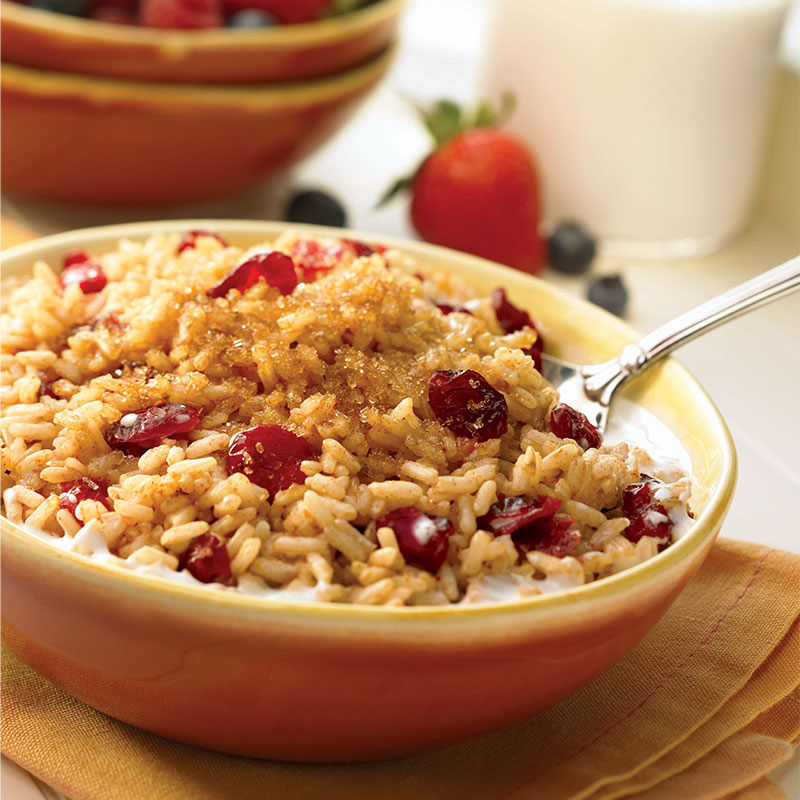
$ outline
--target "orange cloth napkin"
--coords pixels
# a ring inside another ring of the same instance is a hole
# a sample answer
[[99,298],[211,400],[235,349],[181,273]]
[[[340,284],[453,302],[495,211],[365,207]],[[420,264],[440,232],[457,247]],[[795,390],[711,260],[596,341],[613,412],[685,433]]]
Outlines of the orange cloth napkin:
[[557,706],[515,726],[456,746],[399,760],[350,765],[292,764],[230,756],[171,741],[116,721],[76,701],[35,674],[6,650],[2,657],[3,753],[74,800],[262,800],[357,800],[372,798],[383,800],[560,800],[564,798],[666,800],[736,797],[740,800],[784,797],[783,792],[763,776],[792,755],[800,730],[800,556],[723,538],[663,620],[626,658]]

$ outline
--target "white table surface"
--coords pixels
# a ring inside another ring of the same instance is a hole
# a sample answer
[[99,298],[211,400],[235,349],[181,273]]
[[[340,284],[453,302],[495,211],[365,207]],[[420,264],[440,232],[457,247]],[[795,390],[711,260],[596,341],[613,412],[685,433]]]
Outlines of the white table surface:
[[[683,348],[677,357],[699,378],[726,418],[737,446],[740,474],[735,497],[722,534],[800,553],[800,470],[796,453],[800,452],[800,347],[800,293],[732,322]],[[403,201],[377,211],[373,206],[392,179],[413,169],[427,151],[428,140],[406,98],[426,103],[446,96],[467,102],[476,98],[488,0],[459,0],[456,12],[452,0],[410,0],[397,60],[387,80],[363,106],[355,119],[328,145],[295,169],[289,180],[292,186],[324,188],[346,200],[350,227],[378,234],[413,235]],[[784,227],[761,212],[744,233],[726,249],[705,259],[676,262],[617,262],[599,258],[595,272],[622,272],[631,294],[628,322],[644,333],[685,310],[800,252],[800,226]],[[15,216],[40,233],[133,219],[199,216],[273,218],[288,187],[280,180],[267,187],[219,202],[167,210],[142,210],[135,213],[92,209],[69,209],[13,198],[4,198],[3,213]],[[2,796],[7,800],[37,800],[60,797],[4,757],[2,773]],[[772,774],[791,800],[800,800],[800,759],[797,755]],[[570,292],[582,295],[586,281],[547,272],[543,276]]]

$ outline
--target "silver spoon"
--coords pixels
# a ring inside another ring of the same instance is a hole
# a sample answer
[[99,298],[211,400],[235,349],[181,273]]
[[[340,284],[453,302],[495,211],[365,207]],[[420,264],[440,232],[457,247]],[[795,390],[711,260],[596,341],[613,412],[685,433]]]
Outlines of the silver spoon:
[[618,357],[597,365],[577,365],[542,353],[542,374],[559,392],[561,401],[583,413],[602,435],[605,429],[613,396],[622,385],[677,348],[727,321],[800,288],[800,255],[737,286],[666,323],[645,336],[637,343],[626,346]]

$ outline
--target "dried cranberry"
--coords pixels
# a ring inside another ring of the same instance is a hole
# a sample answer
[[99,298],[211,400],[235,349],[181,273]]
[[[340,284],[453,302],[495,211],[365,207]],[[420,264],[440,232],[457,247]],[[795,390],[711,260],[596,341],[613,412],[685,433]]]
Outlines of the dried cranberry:
[[102,328],[111,331],[119,332],[127,327],[127,323],[123,321],[115,314],[111,314],[91,317],[87,322],[83,324],[70,329],[69,335],[83,331],[89,330],[93,331]]
[[227,242],[220,236],[216,233],[200,229],[193,229],[184,234],[177,248],[177,252],[180,253],[187,249],[194,248],[199,237],[211,237],[217,240],[223,247],[227,247]]
[[76,513],[77,507],[81,501],[88,499],[100,502],[110,511],[111,506],[107,495],[108,483],[101,479],[93,479],[86,477],[82,477],[77,480],[60,484],[61,492],[59,496],[59,507],[67,510],[77,519]]
[[542,358],[542,349],[540,340],[537,340],[531,348],[523,348],[522,352],[530,356],[533,360],[536,368],[540,373],[543,367]]
[[82,263],[90,260],[89,254],[83,250],[72,250],[63,258],[63,265],[64,269],[74,265]]
[[120,319],[116,314],[111,313],[105,316],[92,319],[92,327],[102,327],[110,331],[118,332],[123,330],[128,327],[128,324]]
[[184,404],[168,403],[154,406],[124,415],[109,433],[107,439],[112,446],[123,446],[133,444],[147,448],[157,446],[166,438],[181,433],[186,433],[197,427],[199,420],[199,411]]
[[180,559],[180,564],[198,580],[204,583],[210,583],[216,580],[224,580],[231,577],[230,558],[225,543],[214,535],[210,533],[205,533],[193,539]]
[[341,239],[342,243],[350,247],[354,252],[357,257],[362,257],[369,256],[375,253],[376,249],[371,246],[356,240],[346,239]]
[[455,532],[453,526],[446,518],[430,517],[414,507],[403,507],[392,511],[377,519],[377,527],[390,527],[395,533],[400,551],[407,562],[435,574],[441,568],[447,557],[450,536]]
[[508,300],[505,290],[501,288],[497,288],[492,291],[491,297],[492,303],[498,323],[505,333],[507,334],[520,330],[526,326],[531,327],[535,329],[535,325],[527,312],[516,307]]
[[472,311],[464,306],[462,305],[455,305],[444,303],[440,303],[434,300],[430,300],[443,314],[447,315],[454,312],[460,312],[472,315]]
[[443,425],[459,436],[464,436],[481,442],[502,436],[507,431],[508,408],[504,395],[493,387],[478,373],[472,370],[437,370],[429,380],[428,399],[435,418]]
[[551,413],[550,424],[552,432],[560,438],[571,438],[584,450],[601,447],[602,439],[597,429],[588,419],[585,415],[565,403],[559,403]]
[[273,497],[277,492],[297,483],[303,483],[306,477],[300,468],[301,461],[317,458],[317,454],[305,439],[277,425],[262,425],[243,430],[233,436],[230,442],[226,463],[228,475],[241,471],[254,483],[268,490]]
[[535,550],[544,552],[559,557],[563,557],[576,547],[580,539],[580,533],[573,529],[574,522],[566,517],[554,518],[561,505],[561,501],[555,498],[544,496],[533,498],[525,496],[517,497],[501,497],[479,521],[480,527],[493,532],[496,536],[510,534],[517,549],[521,554]]
[[630,520],[630,525],[623,531],[623,535],[632,542],[637,542],[644,536],[649,536],[665,544],[671,539],[672,522],[663,506],[654,499],[650,481],[629,485],[623,492],[622,509],[623,515]]
[[[538,535],[532,549],[562,558],[574,550],[580,541],[580,533],[575,528],[574,520],[568,517],[563,516],[552,518],[540,524],[546,529]],[[524,552],[527,545],[523,541],[516,546]]]
[[506,334],[517,331],[527,326],[537,332],[537,339],[532,347],[523,349],[523,352],[532,357],[536,366],[537,370],[541,371],[542,367],[541,353],[544,347],[544,341],[537,327],[527,312],[517,308],[508,300],[504,289],[496,288],[491,295],[493,307],[499,324]]
[[59,399],[59,397],[55,392],[53,388],[53,383],[59,378],[52,378],[45,372],[40,371],[39,374],[40,384],[37,393],[37,400],[44,396],[50,397],[55,399]]
[[101,265],[92,259],[83,251],[74,251],[66,256],[64,260],[65,267],[58,277],[59,283],[63,288],[76,283],[84,294],[89,294],[101,291],[107,283],[107,278]]
[[318,242],[313,240],[300,239],[292,246],[291,255],[300,270],[304,281],[308,282],[316,280],[320,275],[329,271],[339,264],[342,252],[340,247],[338,255]]
[[291,254],[301,272],[304,281],[311,282],[340,264],[344,257],[349,251],[357,257],[366,256],[386,250],[380,246],[373,247],[355,240],[343,239],[330,245],[324,245],[317,241],[300,239],[293,245]]
[[285,295],[292,292],[298,281],[293,260],[288,255],[275,251],[267,253],[259,253],[249,258],[233,269],[219,282],[206,291],[207,296],[214,298],[224,297],[230,289],[237,289],[242,293],[262,279]]

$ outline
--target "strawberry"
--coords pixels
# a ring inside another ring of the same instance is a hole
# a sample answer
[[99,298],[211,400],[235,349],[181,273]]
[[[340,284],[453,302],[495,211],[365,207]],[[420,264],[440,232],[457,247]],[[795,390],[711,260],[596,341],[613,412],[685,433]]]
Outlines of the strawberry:
[[460,108],[449,100],[440,101],[432,112],[422,112],[424,121],[437,146],[411,177],[398,180],[381,200],[382,204],[407,187],[411,191],[411,220],[417,232],[425,240],[497,261],[530,273],[539,273],[546,260],[546,245],[539,232],[540,210],[539,180],[532,156],[522,141],[497,127],[510,112],[513,100],[507,95],[499,112],[495,113],[487,104],[481,104],[472,120],[465,120]]
[[218,0],[142,0],[139,15],[141,24],[148,27],[175,29],[197,29],[223,27],[224,21],[221,7]]
[[136,19],[138,0],[90,0],[84,12],[86,17],[99,21],[118,24],[137,25]]
[[320,18],[323,14],[333,4],[334,0],[223,0],[225,7],[229,12],[253,8],[268,12],[281,24],[300,24],[314,21]]

